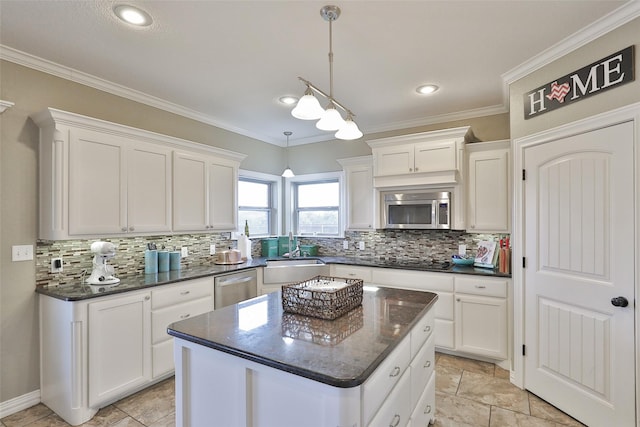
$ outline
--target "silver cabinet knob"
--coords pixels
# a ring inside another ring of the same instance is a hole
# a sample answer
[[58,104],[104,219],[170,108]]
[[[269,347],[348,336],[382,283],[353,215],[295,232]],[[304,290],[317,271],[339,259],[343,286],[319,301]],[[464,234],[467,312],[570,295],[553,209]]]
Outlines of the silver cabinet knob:
[[129,229],[129,231],[133,232],[135,229],[133,226],[130,226]]
[[122,232],[126,232],[127,231],[127,227],[122,227],[121,230]]

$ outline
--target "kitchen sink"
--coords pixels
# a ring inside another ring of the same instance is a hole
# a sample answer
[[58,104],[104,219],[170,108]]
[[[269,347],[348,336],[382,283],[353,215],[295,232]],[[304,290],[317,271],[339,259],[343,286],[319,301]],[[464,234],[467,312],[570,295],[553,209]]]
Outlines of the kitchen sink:
[[310,258],[295,258],[283,260],[268,260],[267,265],[263,271],[263,284],[283,284],[300,282],[314,277],[320,275],[329,275],[329,266],[325,264],[322,260]]

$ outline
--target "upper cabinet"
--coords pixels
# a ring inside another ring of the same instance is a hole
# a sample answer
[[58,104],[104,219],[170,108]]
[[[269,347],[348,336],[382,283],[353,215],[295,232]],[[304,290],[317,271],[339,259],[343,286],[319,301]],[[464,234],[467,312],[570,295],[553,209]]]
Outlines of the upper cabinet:
[[[116,235],[163,233],[178,231],[234,230],[236,226],[237,188],[237,171],[243,155],[167,136],[49,108],[31,118],[40,128],[39,170],[40,188],[40,214],[39,239],[58,240]],[[175,204],[183,201],[185,192],[191,194],[198,189],[178,185],[183,181],[193,182],[198,171],[195,167],[185,172],[179,153],[204,161],[201,186],[204,193],[198,201],[203,204],[201,212],[209,217],[201,221],[202,228],[180,227],[173,215],[189,210],[189,215],[197,216],[199,205],[177,208]],[[214,221],[210,219],[209,211],[215,212]],[[216,199],[215,208],[211,208],[212,198]]]
[[[375,191],[374,199],[378,199],[380,192],[399,188],[408,189],[417,188],[451,192],[452,201],[451,208],[451,225],[453,229],[462,230],[466,228],[465,191],[465,145],[474,138],[470,127],[455,128],[397,136],[367,141],[372,150],[373,158],[373,179]],[[378,214],[375,227],[380,227]],[[373,211],[378,212],[379,206]]]
[[352,158],[338,159],[338,161],[343,167],[345,174],[346,202],[347,221],[346,230],[372,230],[374,227],[374,200],[373,177],[373,170],[372,155]]
[[510,203],[511,199],[510,192],[510,144],[508,140],[502,141],[467,144],[468,167],[467,202],[467,231],[475,233],[510,233]]
[[199,156],[183,152],[174,152],[174,173],[173,186],[174,190],[173,229],[177,231],[225,231],[237,229],[237,195],[238,165],[236,161],[208,156]]

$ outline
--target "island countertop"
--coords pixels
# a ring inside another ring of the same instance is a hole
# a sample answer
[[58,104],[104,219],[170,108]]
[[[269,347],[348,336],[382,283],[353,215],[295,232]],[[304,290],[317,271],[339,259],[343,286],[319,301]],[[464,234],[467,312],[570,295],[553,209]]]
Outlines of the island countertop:
[[354,387],[362,384],[429,310],[438,298],[435,293],[378,287],[364,287],[362,305],[332,321],[287,313],[282,310],[281,292],[275,292],[168,325],[168,333],[172,336],[307,378],[337,387]]

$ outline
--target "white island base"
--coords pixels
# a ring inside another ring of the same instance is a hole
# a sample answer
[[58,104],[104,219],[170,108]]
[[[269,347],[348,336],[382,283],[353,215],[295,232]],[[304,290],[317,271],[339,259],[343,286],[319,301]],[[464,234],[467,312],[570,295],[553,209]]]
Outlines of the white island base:
[[[390,352],[358,381],[342,383],[338,386],[314,379],[314,369],[309,369],[308,375],[300,371],[300,366],[289,373],[285,364],[276,363],[274,367],[245,358],[249,357],[261,362],[261,355],[234,355],[212,347],[204,336],[217,324],[214,311],[208,320],[205,315],[171,325],[170,334],[175,336],[174,347],[176,394],[176,427],[220,426],[225,427],[362,427],[367,426],[424,427],[435,420],[435,359],[433,325],[435,321],[431,305],[418,316],[418,320],[402,333]],[[190,330],[201,332],[182,339],[177,332]],[[276,341],[285,342],[291,338],[279,336]],[[193,337],[204,338],[200,343],[192,341]],[[333,351],[324,346],[318,353]],[[324,359],[335,360],[328,354]],[[290,342],[292,352],[296,343]],[[350,362],[342,360],[343,366]]]

